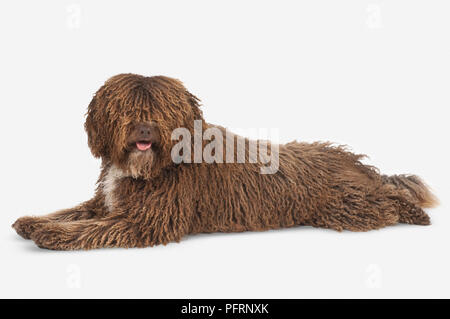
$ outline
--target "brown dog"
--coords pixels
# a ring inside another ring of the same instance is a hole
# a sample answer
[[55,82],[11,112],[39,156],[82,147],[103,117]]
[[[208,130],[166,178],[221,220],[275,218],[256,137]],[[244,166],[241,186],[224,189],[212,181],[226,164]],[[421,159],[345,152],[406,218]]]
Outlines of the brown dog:
[[[148,77],[131,74],[122,74],[110,78],[96,93],[89,106],[85,126],[93,156],[102,158],[102,169],[95,197],[75,207],[40,217],[21,217],[12,225],[23,238],[30,238],[40,247],[60,250],[89,249],[107,247],[143,247],[179,241],[186,235],[195,233],[257,231],[302,225],[329,228],[337,230],[365,231],[399,223],[429,225],[429,217],[421,208],[433,206],[438,202],[422,181],[416,176],[381,176],[375,168],[360,163],[362,156],[351,153],[342,148],[323,143],[312,144],[293,142],[281,146],[275,151],[271,148],[269,153],[276,156],[279,165],[274,173],[262,174],[261,170],[267,164],[252,154],[262,147],[258,144],[257,149],[250,150],[250,141],[245,138],[244,162],[228,161],[239,156],[238,142],[224,152],[214,151],[215,161],[195,161],[195,155],[183,149],[182,161],[173,156],[173,150],[179,141],[172,140],[174,129],[184,128],[195,137],[195,122],[204,130],[214,127],[225,134],[225,129],[206,123],[199,108],[199,100],[185,89],[180,81],[162,76]],[[221,142],[243,140],[237,136],[227,135]],[[193,140],[184,140],[190,145]],[[205,140],[200,146],[205,148]]]

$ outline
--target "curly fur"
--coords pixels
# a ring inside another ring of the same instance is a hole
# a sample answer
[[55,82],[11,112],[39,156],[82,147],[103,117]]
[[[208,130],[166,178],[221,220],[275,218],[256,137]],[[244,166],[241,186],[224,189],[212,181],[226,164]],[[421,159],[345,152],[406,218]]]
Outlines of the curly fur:
[[[121,74],[111,78],[99,89],[89,104],[85,126],[88,136],[88,143],[93,155],[102,159],[102,169],[94,198],[76,207],[41,217],[21,217],[12,225],[20,236],[33,240],[39,247],[60,250],[89,249],[107,247],[143,247],[180,241],[184,236],[195,233],[257,231],[302,225],[328,228],[337,230],[366,231],[398,223],[429,225],[429,217],[421,208],[435,206],[438,202],[426,186],[418,177],[405,175],[391,176],[380,175],[376,169],[360,162],[363,156],[351,153],[341,146],[335,146],[329,143],[306,143],[292,142],[278,147],[279,169],[275,174],[260,174],[261,163],[174,163],[170,156],[174,142],[170,137],[175,128],[184,127],[193,133],[194,120],[201,120],[202,128],[217,127],[205,122],[196,97],[187,91],[180,81],[162,76],[148,77],[132,74]],[[139,153],[130,149],[129,141],[134,125],[141,122],[152,123],[158,130],[158,139],[151,151]],[[237,150],[235,146],[230,152],[236,157]],[[252,156],[246,147],[246,159]]]

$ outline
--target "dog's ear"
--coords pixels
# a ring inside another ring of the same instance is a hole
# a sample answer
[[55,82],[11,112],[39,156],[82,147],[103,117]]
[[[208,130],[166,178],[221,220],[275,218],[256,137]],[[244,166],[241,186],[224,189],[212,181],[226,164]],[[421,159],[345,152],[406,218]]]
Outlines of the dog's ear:
[[88,110],[86,114],[86,120],[84,126],[88,136],[88,144],[91,151],[95,158],[101,157],[106,154],[107,142],[105,139],[102,128],[98,125],[102,125],[101,119],[96,106],[98,102],[97,96],[94,96],[89,105]]

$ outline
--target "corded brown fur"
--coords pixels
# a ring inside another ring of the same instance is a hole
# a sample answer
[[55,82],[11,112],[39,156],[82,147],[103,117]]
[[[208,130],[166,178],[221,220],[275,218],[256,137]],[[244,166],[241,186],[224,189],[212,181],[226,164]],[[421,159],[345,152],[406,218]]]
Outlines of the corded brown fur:
[[[366,231],[398,223],[429,225],[429,217],[421,208],[437,205],[437,200],[418,177],[402,175],[390,176],[380,175],[376,169],[361,163],[362,155],[355,155],[344,148],[327,143],[306,143],[292,142],[279,146],[279,170],[273,174],[261,174],[262,163],[173,163],[170,151],[176,142],[171,140],[172,130],[181,127],[187,128],[193,135],[194,120],[201,120],[203,130],[214,126],[204,121],[198,100],[177,80],[162,76],[148,77],[131,74],[122,74],[110,78],[97,92],[89,105],[85,124],[89,146],[94,156],[102,159],[102,168],[95,197],[76,207],[41,217],[21,217],[12,225],[20,236],[33,240],[39,247],[60,250],[89,249],[107,247],[143,247],[180,241],[184,236],[195,233],[257,231],[302,225],[328,228],[337,230]],[[144,151],[135,150],[139,142],[139,136],[146,136],[139,147],[152,149]],[[140,122],[147,130],[135,129]],[[245,158],[250,159],[250,151],[246,150]]]

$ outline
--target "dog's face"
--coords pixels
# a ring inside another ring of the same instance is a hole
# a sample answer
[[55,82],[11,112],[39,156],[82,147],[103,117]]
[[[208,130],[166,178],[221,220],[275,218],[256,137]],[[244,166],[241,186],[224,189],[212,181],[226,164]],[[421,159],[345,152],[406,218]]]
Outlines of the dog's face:
[[88,136],[89,146],[94,156],[99,157],[121,168],[135,178],[150,179],[160,174],[162,169],[173,164],[170,154],[175,141],[171,141],[171,135],[174,129],[183,127],[193,131],[194,120],[202,120],[202,115],[197,98],[186,90],[180,81],[162,76],[148,77],[132,74],[120,74],[109,79],[97,92],[89,105],[85,125]]

